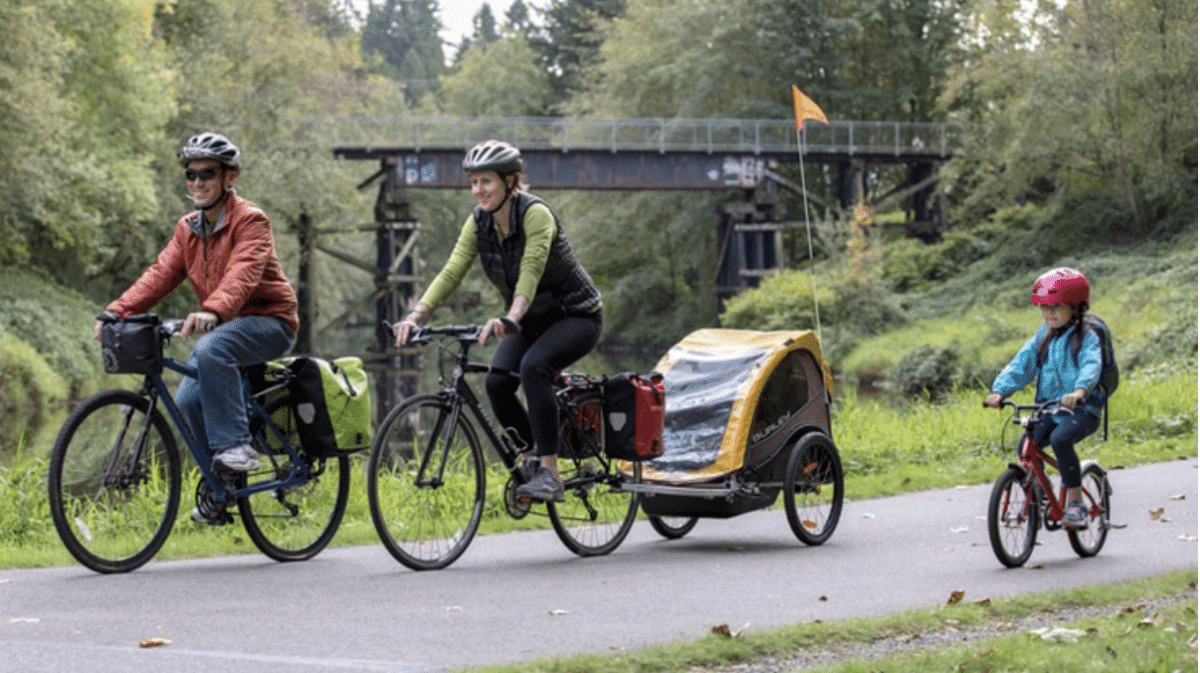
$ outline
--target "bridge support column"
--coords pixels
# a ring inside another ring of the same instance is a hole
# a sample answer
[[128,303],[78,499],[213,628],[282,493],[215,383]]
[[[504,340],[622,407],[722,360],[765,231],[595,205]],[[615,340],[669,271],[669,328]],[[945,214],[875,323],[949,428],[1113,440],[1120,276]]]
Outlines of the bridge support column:
[[401,400],[417,392],[417,379],[420,370],[419,353],[416,349],[395,350],[393,333],[388,327],[403,318],[416,291],[416,284],[420,279],[417,270],[417,242],[419,223],[412,215],[405,187],[404,176],[399,174],[396,163],[384,160],[384,178],[381,183],[375,206],[377,253],[375,280],[376,343],[373,349],[377,354],[369,364],[375,375],[375,394],[376,418],[381,421],[388,410]]

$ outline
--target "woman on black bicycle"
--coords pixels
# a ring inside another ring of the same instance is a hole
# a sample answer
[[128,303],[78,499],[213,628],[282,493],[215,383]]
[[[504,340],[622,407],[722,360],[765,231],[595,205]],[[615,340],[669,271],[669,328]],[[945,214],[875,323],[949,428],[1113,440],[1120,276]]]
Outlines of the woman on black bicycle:
[[[499,370],[520,372],[520,382],[499,372],[487,376],[487,391],[498,421],[520,447],[531,447],[539,460],[526,471],[527,482],[517,488],[517,495],[541,501],[563,502],[564,493],[557,465],[559,418],[553,383],[558,373],[590,352],[598,343],[602,329],[601,295],[571,250],[558,219],[543,200],[529,193],[521,178],[523,165],[518,148],[503,141],[489,140],[470,148],[463,161],[477,205],[465,222],[449,260],[408,315],[394,326],[397,348],[406,344],[411,330],[424,322],[432,312],[455,292],[476,257],[508,308],[505,317],[489,319],[479,337],[480,344],[494,337],[502,339],[491,362]],[[516,395],[520,383],[529,407],[527,414]]]
[[1034,441],[1044,448],[1049,442],[1056,456],[1068,502],[1063,524],[1068,529],[1086,528],[1088,513],[1082,502],[1080,461],[1074,447],[1076,443],[1097,430],[1105,400],[1105,391],[1098,385],[1102,366],[1101,344],[1098,336],[1083,324],[1091,289],[1084,274],[1074,269],[1064,267],[1045,272],[1034,284],[1030,301],[1040,306],[1044,323],[997,377],[984,404],[997,409],[1002,400],[1036,380],[1035,403],[1057,400],[1065,411],[1043,416],[1034,429]]

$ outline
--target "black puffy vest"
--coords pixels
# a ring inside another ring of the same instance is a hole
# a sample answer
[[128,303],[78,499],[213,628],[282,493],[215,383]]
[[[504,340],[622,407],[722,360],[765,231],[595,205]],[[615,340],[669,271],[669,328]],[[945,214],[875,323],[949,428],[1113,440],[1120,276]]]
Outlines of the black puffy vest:
[[[558,308],[567,313],[589,313],[599,306],[601,298],[598,288],[578,261],[568,243],[558,217],[554,216],[556,231],[543,272],[525,319],[534,319]],[[481,264],[487,276],[500,292],[507,306],[511,305],[519,275],[526,239],[523,223],[526,211],[534,204],[547,205],[540,198],[524,192],[518,192],[513,199],[512,231],[502,240],[498,240],[494,227],[494,216],[477,206],[474,211],[478,253]]]

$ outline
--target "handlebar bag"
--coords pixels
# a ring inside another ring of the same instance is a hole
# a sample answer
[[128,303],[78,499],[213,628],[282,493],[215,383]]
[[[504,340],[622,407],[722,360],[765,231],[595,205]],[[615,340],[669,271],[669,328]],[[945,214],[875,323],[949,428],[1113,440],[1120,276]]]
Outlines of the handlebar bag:
[[101,348],[104,368],[107,373],[158,374],[163,370],[162,337],[159,330],[160,320],[156,314],[145,313],[102,322],[100,333]]
[[657,458],[663,454],[663,434],[665,419],[665,389],[662,375],[656,371],[644,376],[631,372],[627,372],[609,377],[604,381],[604,401],[605,449],[608,456],[618,460],[641,461]]

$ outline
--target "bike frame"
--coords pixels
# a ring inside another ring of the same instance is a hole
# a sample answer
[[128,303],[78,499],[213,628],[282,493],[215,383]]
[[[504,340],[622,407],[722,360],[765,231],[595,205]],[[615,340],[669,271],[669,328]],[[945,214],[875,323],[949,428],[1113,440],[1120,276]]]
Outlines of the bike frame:
[[[256,394],[249,394],[247,379],[243,378],[241,383],[248,418],[256,415],[264,419],[264,426],[273,434],[290,458],[291,470],[284,478],[265,480],[236,489],[231,493],[226,493],[226,486],[216,475],[211,466],[211,456],[206,447],[201,446],[179,408],[160,374],[147,374],[143,380],[142,394],[150,400],[150,409],[154,409],[161,402],[196,462],[205,481],[222,502],[228,502],[260,492],[273,489],[286,488],[306,483],[311,477],[307,464],[266,413],[257,398],[280,388],[283,384],[270,387]],[[168,356],[163,358],[163,367],[191,378],[198,378],[197,370]],[[147,412],[139,436],[144,439],[153,415]],[[145,443],[139,440],[137,455]],[[268,455],[272,463],[277,465],[275,457]]]
[[[469,350],[477,337],[465,326],[447,326],[439,328],[428,328],[429,336],[450,336],[458,342],[457,352],[453,356],[453,366],[449,382],[442,376],[438,395],[448,403],[450,410],[446,417],[447,427],[438,430],[452,434],[464,406],[469,409],[474,420],[473,426],[479,428],[501,459],[509,473],[516,473],[520,468],[518,459],[521,452],[514,445],[508,433],[496,431],[497,424],[488,413],[484,411],[482,403],[467,380],[466,374],[498,374],[519,379],[518,373],[469,360]],[[433,484],[426,475],[430,456],[426,450],[418,472],[418,482],[424,485]],[[596,457],[605,463],[606,471],[610,471],[602,446],[597,448]],[[444,455],[439,468],[438,481],[445,464]],[[565,409],[561,398],[558,403],[561,409]],[[570,487],[571,483],[565,483],[563,487]],[[441,445],[448,447],[448,440]]]
[[[450,412],[446,417],[448,422],[444,432],[452,433],[462,412],[464,406],[469,409],[475,421],[474,426],[480,429],[510,472],[518,470],[518,451],[507,434],[496,430],[496,425],[484,410],[479,398],[466,380],[466,375],[472,373],[484,374],[489,373],[498,373],[515,378],[520,378],[517,373],[468,360],[469,349],[474,337],[466,338],[470,335],[457,335],[458,350],[454,357],[452,374],[448,383],[444,381],[438,394],[450,404]],[[424,474],[427,465],[423,463],[417,475]],[[443,446],[448,448],[450,442],[443,442]],[[444,461],[439,471],[444,468]],[[425,459],[429,457],[425,451]]]
[[[1066,511],[1067,489],[1061,482],[1057,490],[1057,497],[1050,497],[1056,491],[1045,470],[1046,464],[1059,471],[1058,462],[1033,440],[1032,431],[1034,417],[1020,418],[1021,410],[1040,411],[1044,408],[1038,405],[1014,405],[1014,423],[1023,426],[1024,432],[1020,440],[1019,467],[1032,478],[1025,486],[1026,502],[1032,504],[1039,502],[1034,490],[1035,485],[1042,489],[1042,493],[1046,494],[1049,507],[1043,518],[1043,523],[1048,529],[1062,521]],[[1085,489],[1082,494],[1090,514],[1094,516],[1097,512],[1098,504],[1092,500],[1092,494]]]

